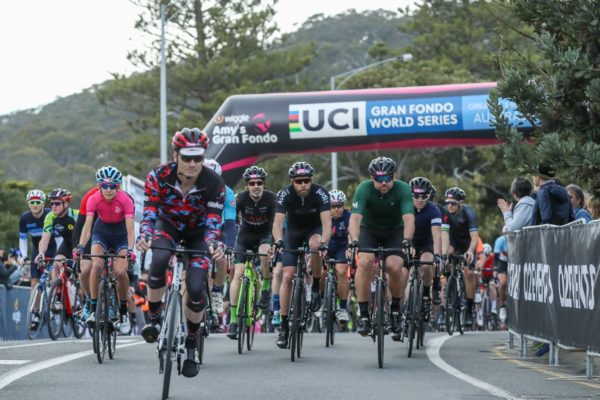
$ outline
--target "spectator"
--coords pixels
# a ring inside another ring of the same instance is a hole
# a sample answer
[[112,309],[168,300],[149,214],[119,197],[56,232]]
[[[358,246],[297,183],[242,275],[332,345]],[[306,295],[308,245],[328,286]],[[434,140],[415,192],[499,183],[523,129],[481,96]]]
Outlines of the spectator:
[[566,224],[574,220],[573,208],[567,192],[565,188],[556,182],[555,178],[555,170],[551,167],[544,164],[539,164],[537,175],[534,175],[534,185],[539,188],[535,196],[535,204],[529,225],[536,225],[545,224],[562,225]]
[[30,267],[29,265],[25,265],[22,269],[22,274],[20,278],[15,284],[17,286],[26,287],[30,287],[31,285]]
[[594,192],[588,203],[591,215],[592,215],[593,219],[600,219],[600,192]]
[[500,210],[502,211],[506,228],[510,231],[520,230],[530,222],[535,205],[535,201],[531,196],[533,187],[530,181],[523,177],[518,177],[511,183],[511,194],[516,203],[513,208],[513,203],[507,201],[503,199],[498,199],[497,204]]
[[575,220],[584,219],[586,223],[590,222],[592,219],[592,217],[588,211],[586,211],[584,207],[585,203],[585,198],[583,190],[578,186],[574,184],[569,184],[566,188],[572,205],[574,210],[574,216]]

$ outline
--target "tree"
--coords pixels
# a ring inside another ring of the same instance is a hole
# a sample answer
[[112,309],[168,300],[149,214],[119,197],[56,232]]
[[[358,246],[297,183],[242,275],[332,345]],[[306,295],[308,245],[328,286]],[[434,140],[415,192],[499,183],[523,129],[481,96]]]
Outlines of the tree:
[[[502,59],[503,77],[499,80],[496,93],[490,104],[497,122],[497,136],[506,142],[505,150],[505,161],[508,167],[519,172],[534,172],[537,164],[542,163],[552,165],[562,179],[578,183],[593,190],[598,194],[600,190],[600,71],[598,67],[600,58],[600,2],[589,0],[554,2],[527,0],[509,1],[520,21],[531,26],[533,32],[522,32],[541,52],[542,59],[534,61],[512,51],[510,60]],[[515,102],[520,114],[534,126],[533,132],[528,137],[512,126],[497,98],[498,96]]]

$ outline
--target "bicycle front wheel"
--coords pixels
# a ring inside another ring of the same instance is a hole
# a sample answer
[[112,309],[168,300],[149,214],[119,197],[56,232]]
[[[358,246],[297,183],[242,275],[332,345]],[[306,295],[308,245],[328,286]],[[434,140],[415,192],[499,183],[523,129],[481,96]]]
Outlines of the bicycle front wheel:
[[[44,323],[44,315],[46,298],[43,293],[41,284],[39,282],[33,290],[30,295],[27,311],[26,323],[28,336],[30,340],[36,339]],[[38,321],[32,326],[34,320]],[[33,311],[36,309],[37,307],[37,311]]]
[[116,351],[117,329],[115,324],[118,320],[119,310],[118,296],[117,295],[116,284],[109,289],[108,303],[109,317],[110,319],[111,313],[114,314],[114,318],[111,318],[108,327],[108,335],[107,339],[108,349],[108,354],[110,359],[113,359]]
[[446,286],[445,311],[445,319],[446,331],[451,337],[454,332],[456,322],[455,319],[455,310],[457,299],[457,286],[456,277],[450,276],[447,280]]
[[334,288],[333,281],[330,276],[328,276],[326,285],[325,298],[325,315],[326,337],[326,348],[334,344],[334,323],[335,301],[335,293]]
[[255,325],[257,318],[258,311],[257,300],[259,294],[258,291],[258,286],[254,283],[248,293],[248,309],[249,317],[248,315],[247,334],[247,338],[246,343],[248,351],[251,351],[253,346]]
[[238,353],[242,354],[244,349],[245,341],[246,330],[247,306],[249,285],[249,281],[247,277],[243,277],[242,282],[238,304]]
[[48,331],[49,335],[52,340],[57,340],[61,332],[64,319],[64,308],[61,302],[62,296],[62,280],[57,280],[52,285],[49,294],[49,309]]
[[79,339],[83,336],[86,328],[86,324],[83,318],[83,310],[85,299],[81,290],[79,282],[76,282],[74,286],[75,294],[74,299],[74,303],[72,306],[72,314],[71,321],[73,333],[76,338]]
[[408,357],[410,358],[412,354],[413,347],[416,334],[417,323],[419,311],[418,302],[418,286],[413,279],[410,289],[408,304],[408,309],[406,314],[408,323]]
[[455,305],[455,318],[458,329],[460,334],[463,335],[465,330],[466,310],[465,302],[466,303],[464,282],[459,281],[459,289],[458,294]]
[[108,313],[108,304],[106,284],[106,281],[101,281],[99,286],[97,303],[95,313],[94,340],[93,338],[94,350],[97,356],[97,359],[100,364],[103,362],[107,347],[108,323],[109,322]]
[[172,369],[172,363],[177,350],[177,343],[175,343],[175,334],[179,321],[177,321],[179,316],[180,296],[179,292],[173,292],[169,293],[165,319],[167,326],[166,328],[167,332],[165,359],[163,381],[162,400],[168,399],[169,394],[171,373]]
[[385,314],[385,286],[380,278],[377,282],[376,291],[376,336],[377,344],[378,360],[378,364],[379,368],[383,368],[384,362],[384,340],[386,327]]

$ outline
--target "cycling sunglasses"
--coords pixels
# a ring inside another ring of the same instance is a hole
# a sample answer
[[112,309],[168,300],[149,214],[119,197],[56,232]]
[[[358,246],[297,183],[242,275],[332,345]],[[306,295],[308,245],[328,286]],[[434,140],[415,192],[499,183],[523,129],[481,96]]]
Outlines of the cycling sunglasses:
[[393,180],[393,176],[391,175],[378,175],[380,176],[375,176],[373,177],[376,182],[379,183],[387,183],[392,181]]
[[425,200],[429,198],[429,195],[427,194],[419,194],[413,193],[413,198],[417,200]]
[[182,161],[186,163],[189,163],[193,161],[197,163],[202,163],[204,159],[204,156],[199,155],[197,156],[192,156],[180,155]]
[[41,205],[42,203],[42,201],[39,201],[35,200],[33,201],[29,201],[29,204],[32,205]]
[[309,184],[311,182],[311,178],[299,178],[301,179],[296,179],[293,181],[294,183],[299,185],[304,184]]
[[99,185],[101,189],[108,190],[114,190],[118,187],[117,186],[116,184],[108,183],[100,183]]
[[264,182],[262,181],[250,181],[246,184],[249,186],[263,186],[264,184]]
[[53,206],[58,206],[56,207],[63,205],[63,202],[57,201],[56,202],[52,202],[50,203],[52,207]]
[[450,206],[458,206],[459,202],[453,201],[446,201],[446,204]]
[[336,209],[343,208],[343,204],[331,204],[331,208],[334,209]]

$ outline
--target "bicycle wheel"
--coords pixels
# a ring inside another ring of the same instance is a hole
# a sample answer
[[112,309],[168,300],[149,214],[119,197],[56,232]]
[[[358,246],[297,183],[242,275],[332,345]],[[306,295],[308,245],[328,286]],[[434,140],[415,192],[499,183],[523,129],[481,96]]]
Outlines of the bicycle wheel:
[[465,290],[463,281],[459,281],[459,287],[458,294],[455,305],[455,314],[456,324],[458,328],[460,334],[463,335],[465,330],[466,308]]
[[414,279],[411,285],[409,294],[408,307],[407,311],[408,331],[408,357],[411,358],[415,338],[419,311],[418,300],[418,287],[417,283]]
[[482,330],[488,331],[492,329],[490,329],[490,324],[491,308],[489,299],[486,294],[485,296],[484,294],[481,305],[482,319],[483,323]]
[[297,353],[296,351],[297,358],[300,358],[303,344],[303,337],[306,330],[306,321],[309,315],[315,315],[311,312],[309,304],[307,306],[306,289],[304,283],[302,283],[299,298],[299,314],[298,321],[299,327],[297,331]]
[[202,320],[200,329],[200,333],[197,340],[198,346],[197,348],[198,352],[199,364],[202,365],[203,359],[204,343],[206,335],[204,331],[207,329],[207,317],[206,315],[207,311],[205,308],[204,313],[204,315]]
[[118,330],[115,326],[115,322],[118,321],[119,307],[116,285],[114,285],[109,289],[108,304],[108,313],[110,319],[111,311],[114,313],[115,319],[114,321],[112,318],[108,326],[108,335],[107,339],[108,345],[108,354],[110,359],[113,359],[116,351],[116,342],[117,338]]
[[248,278],[244,276],[242,279],[242,283],[238,303],[238,353],[241,354],[243,353],[245,342],[247,315],[247,306],[248,298],[249,282]]
[[49,313],[48,326],[48,331],[49,335],[52,340],[57,340],[61,332],[64,319],[64,308],[61,302],[62,294],[62,280],[58,280],[53,283],[49,292],[49,305],[48,309]]
[[173,358],[173,354],[177,352],[177,345],[175,342],[175,334],[177,327],[179,324],[179,316],[180,296],[179,292],[171,292],[168,297],[168,303],[166,311],[165,320],[167,324],[167,331],[166,346],[164,370],[162,396],[163,400],[167,399],[169,395],[170,382]]
[[257,304],[258,292],[258,286],[254,284],[248,294],[248,307],[249,312],[247,328],[247,336],[246,334],[247,339],[246,343],[248,352],[252,350],[254,338],[255,324],[257,320],[258,308]]
[[385,292],[386,288],[381,279],[378,279],[376,289],[376,337],[377,341],[378,361],[379,368],[383,368],[384,362],[384,346],[385,324],[385,305],[384,307]]
[[335,295],[333,281],[329,275],[326,282],[325,300],[325,315],[326,337],[326,348],[334,344],[334,323],[335,301]]
[[94,340],[93,340],[95,352],[99,363],[103,363],[104,358],[106,351],[107,345],[108,315],[108,303],[106,286],[106,282],[102,280],[99,285],[97,303],[95,313]]
[[289,330],[289,335],[291,355],[291,361],[294,362],[296,357],[296,349],[298,345],[298,337],[297,332],[300,328],[299,325],[300,315],[301,311],[299,307],[300,286],[301,286],[298,279],[295,279],[292,286],[292,296],[290,302],[290,311],[288,316]]
[[86,327],[85,321],[82,319],[82,315],[85,299],[83,293],[80,289],[80,284],[77,280],[74,285],[75,294],[74,299],[74,303],[72,306],[72,310],[71,323],[74,336],[78,339],[82,337],[85,331]]
[[[32,340],[36,338],[41,330],[44,323],[44,315],[43,313],[45,310],[44,304],[46,300],[42,290],[42,286],[39,282],[35,287],[31,293],[28,305],[27,312],[26,322],[28,338]],[[32,323],[34,316],[36,316],[35,308],[37,308],[37,313],[38,321],[36,326],[32,330]]]
[[445,322],[447,332],[451,337],[454,332],[455,328],[455,305],[457,300],[457,296],[456,277],[450,276],[447,280],[446,287],[445,310]]

